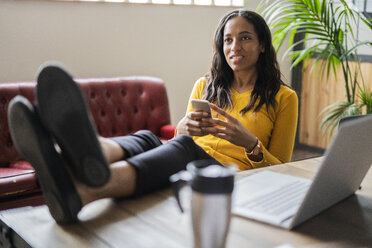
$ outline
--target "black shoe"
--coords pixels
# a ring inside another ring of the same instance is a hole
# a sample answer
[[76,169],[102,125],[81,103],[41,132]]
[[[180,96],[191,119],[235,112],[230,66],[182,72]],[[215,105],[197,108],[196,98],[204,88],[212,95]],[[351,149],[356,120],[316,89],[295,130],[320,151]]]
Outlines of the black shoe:
[[81,201],[71,180],[70,176],[66,170],[64,161],[56,151],[50,136],[42,125],[34,111],[32,106],[27,99],[21,96],[17,96],[9,103],[8,114],[8,118],[9,126],[13,141],[16,148],[23,158],[29,162],[35,168],[37,177],[44,195],[45,201],[53,218],[60,224],[70,224],[77,221],[77,215],[82,207]]
[[41,121],[56,140],[68,162],[77,178],[88,186],[98,187],[104,185],[109,180],[110,174],[108,163],[104,156],[97,138],[97,133],[94,125],[84,97],[78,85],[73,81],[72,77],[59,67],[51,65],[43,67],[38,76],[36,90],[36,104],[38,108]]

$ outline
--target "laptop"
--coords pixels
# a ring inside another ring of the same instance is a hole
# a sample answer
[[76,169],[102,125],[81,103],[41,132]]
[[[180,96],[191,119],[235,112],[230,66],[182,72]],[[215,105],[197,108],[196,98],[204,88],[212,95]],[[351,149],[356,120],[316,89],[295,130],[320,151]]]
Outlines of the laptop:
[[235,189],[233,195],[233,203],[232,214],[245,217],[277,226],[287,229],[291,229],[323,211],[351,195],[359,188],[360,184],[368,171],[372,162],[372,117],[368,117],[349,121],[340,126],[337,134],[327,149],[324,156],[322,163],[313,180],[283,174],[267,170],[249,176],[239,181],[235,185]]

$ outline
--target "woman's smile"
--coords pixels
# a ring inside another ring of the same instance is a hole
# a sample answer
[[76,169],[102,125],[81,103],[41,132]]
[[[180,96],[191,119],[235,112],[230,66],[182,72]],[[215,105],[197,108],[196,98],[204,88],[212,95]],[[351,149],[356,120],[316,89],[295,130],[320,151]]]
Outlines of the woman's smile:
[[237,64],[241,62],[244,58],[244,56],[242,55],[232,55],[231,54],[230,59],[232,62],[232,63]]

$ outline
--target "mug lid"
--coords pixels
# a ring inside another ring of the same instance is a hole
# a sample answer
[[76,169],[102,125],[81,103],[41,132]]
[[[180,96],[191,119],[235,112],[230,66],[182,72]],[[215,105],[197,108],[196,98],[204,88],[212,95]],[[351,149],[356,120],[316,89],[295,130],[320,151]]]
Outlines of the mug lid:
[[[192,175],[191,183],[191,188],[195,191],[202,193],[213,194],[223,194],[232,193],[234,187],[234,183],[235,169],[231,167],[225,167],[215,163],[207,165],[205,160],[200,161],[196,161],[190,162],[187,166],[188,171],[190,171]],[[200,166],[201,163],[204,166]]]

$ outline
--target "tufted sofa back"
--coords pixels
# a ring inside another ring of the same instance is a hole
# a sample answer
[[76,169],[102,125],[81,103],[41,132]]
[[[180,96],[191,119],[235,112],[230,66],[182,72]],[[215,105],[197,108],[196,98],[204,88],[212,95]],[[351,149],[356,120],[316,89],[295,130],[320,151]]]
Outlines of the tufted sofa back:
[[[119,136],[128,134],[143,129],[150,130],[160,137],[161,128],[166,125],[170,124],[170,118],[167,94],[164,83],[161,79],[153,77],[118,77],[116,78],[102,78],[80,79],[76,80],[80,86],[86,98],[94,119],[99,134],[105,137]],[[33,103],[35,99],[34,92],[35,82],[13,82],[11,83],[0,83],[0,166],[5,167],[11,162],[21,160],[13,144],[9,131],[7,117],[7,110],[10,100],[17,95],[23,95]]]

